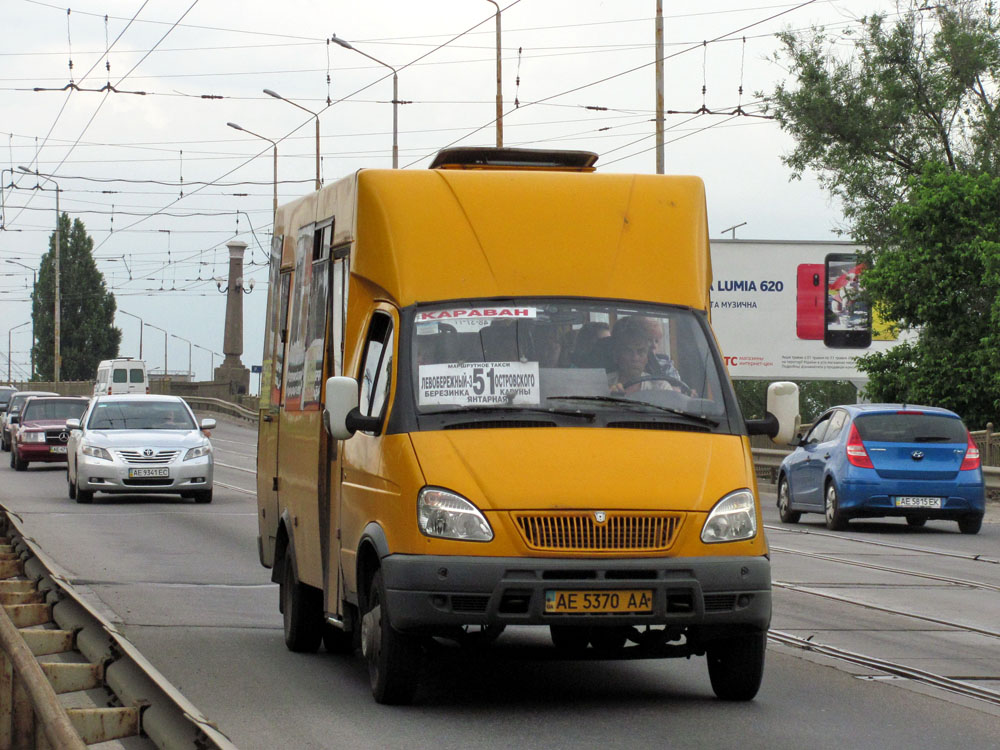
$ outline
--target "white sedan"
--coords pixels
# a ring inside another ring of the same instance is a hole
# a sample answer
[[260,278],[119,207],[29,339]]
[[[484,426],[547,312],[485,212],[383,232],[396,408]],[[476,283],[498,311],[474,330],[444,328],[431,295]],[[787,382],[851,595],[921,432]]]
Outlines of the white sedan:
[[215,428],[215,419],[203,419],[199,425],[187,403],[177,396],[130,394],[95,397],[80,420],[67,420],[70,435],[67,446],[67,477],[69,497],[80,503],[92,503],[95,492],[126,494],[146,493],[177,494],[200,503],[211,503],[213,495],[213,449],[205,431]]

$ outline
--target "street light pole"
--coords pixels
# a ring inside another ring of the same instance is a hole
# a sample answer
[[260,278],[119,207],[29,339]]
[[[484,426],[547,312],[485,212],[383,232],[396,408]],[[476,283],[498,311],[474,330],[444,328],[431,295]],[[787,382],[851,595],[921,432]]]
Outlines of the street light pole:
[[54,286],[54,383],[58,384],[60,380],[61,358],[61,317],[60,292],[61,288],[60,267],[60,232],[59,228],[60,220],[59,197],[60,189],[58,183],[50,177],[41,175],[37,171],[33,172],[23,166],[18,166],[20,171],[51,182],[56,186],[56,223],[54,235],[54,253],[53,258],[55,279]]
[[143,358],[143,322],[142,318],[138,316],[118,308],[118,312],[129,316],[138,319],[140,323],[139,336],[139,359],[142,360]]
[[192,342],[185,338],[178,336],[174,334],[170,334],[171,337],[184,341],[188,343],[189,349],[188,376],[189,381],[193,379],[192,371],[191,367],[192,363]]
[[399,102],[398,93],[398,77],[396,68],[369,54],[352,46],[349,42],[332,35],[331,41],[347,49],[352,50],[375,62],[388,68],[393,72],[393,96],[392,100],[393,108],[393,134],[392,157],[392,169],[398,169],[398,106]]
[[664,142],[664,65],[663,61],[664,51],[664,41],[662,0],[656,0],[655,39],[655,74],[656,88],[655,103],[656,107],[655,120],[655,140],[656,174],[664,174],[665,163]]
[[11,369],[12,347],[12,331],[30,324],[33,321],[27,321],[17,325],[9,329],[8,334],[8,384],[12,383],[11,376],[12,378]]
[[227,126],[254,136],[266,141],[272,144],[273,148],[273,206],[274,220],[276,220],[276,215],[278,206],[277,187],[277,177],[278,173],[277,169],[278,161],[277,143],[273,140],[248,130],[233,122],[227,122]]
[[154,325],[144,323],[145,326],[161,331],[164,335],[164,387],[160,392],[165,392],[166,381],[168,376],[168,353],[167,349],[168,339],[168,335],[167,331]]
[[[30,374],[33,380],[35,372],[34,363],[34,347],[35,343],[34,326],[34,316],[32,316],[32,330],[31,328],[32,343],[30,351],[30,361],[31,365]],[[6,262],[22,267],[31,271],[33,276],[32,292],[34,292],[37,281],[37,274],[34,268],[13,260],[7,259]]]
[[503,111],[502,88],[501,23],[501,15],[499,6],[496,0],[486,0],[496,7],[495,19],[496,23],[496,74],[497,82],[496,105],[496,146],[499,148],[503,146],[503,134],[502,121]]
[[321,187],[320,160],[320,127],[319,114],[308,109],[291,100],[284,97],[270,89],[263,89],[263,93],[275,98],[286,102],[312,115],[315,119],[315,167],[316,171],[315,182],[315,188],[318,192]]

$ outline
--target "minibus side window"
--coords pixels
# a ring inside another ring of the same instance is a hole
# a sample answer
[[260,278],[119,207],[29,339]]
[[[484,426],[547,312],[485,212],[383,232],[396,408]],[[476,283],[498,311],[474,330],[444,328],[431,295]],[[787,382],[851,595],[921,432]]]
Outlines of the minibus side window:
[[376,314],[373,319],[369,331],[361,380],[359,409],[363,415],[381,417],[391,388],[393,341],[392,320],[384,314]]

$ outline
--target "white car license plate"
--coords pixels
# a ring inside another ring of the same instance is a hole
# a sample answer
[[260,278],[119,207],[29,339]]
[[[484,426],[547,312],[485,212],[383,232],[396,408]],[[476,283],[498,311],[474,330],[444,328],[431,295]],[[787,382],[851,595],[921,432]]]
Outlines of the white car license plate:
[[50,446],[50,452],[54,454],[67,454],[67,446]]
[[169,468],[130,468],[128,471],[129,478],[146,478],[169,477]]
[[926,508],[939,509],[942,507],[942,499],[938,497],[906,496],[898,496],[894,498],[894,507]]

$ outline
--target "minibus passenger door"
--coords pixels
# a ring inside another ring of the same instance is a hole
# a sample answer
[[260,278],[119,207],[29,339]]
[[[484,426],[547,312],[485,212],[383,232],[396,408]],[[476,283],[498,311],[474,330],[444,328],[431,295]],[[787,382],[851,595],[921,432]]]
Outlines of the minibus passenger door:
[[[329,512],[328,527],[322,531],[327,540],[324,562],[324,583],[325,611],[343,617],[343,577],[339,562],[341,558],[341,507],[342,503],[341,470],[342,443],[331,436],[324,429],[323,433],[327,448],[327,468],[325,482]],[[327,353],[327,377],[343,375],[344,330],[346,317],[349,258],[349,246],[333,249],[333,262],[331,266],[328,324]]]

